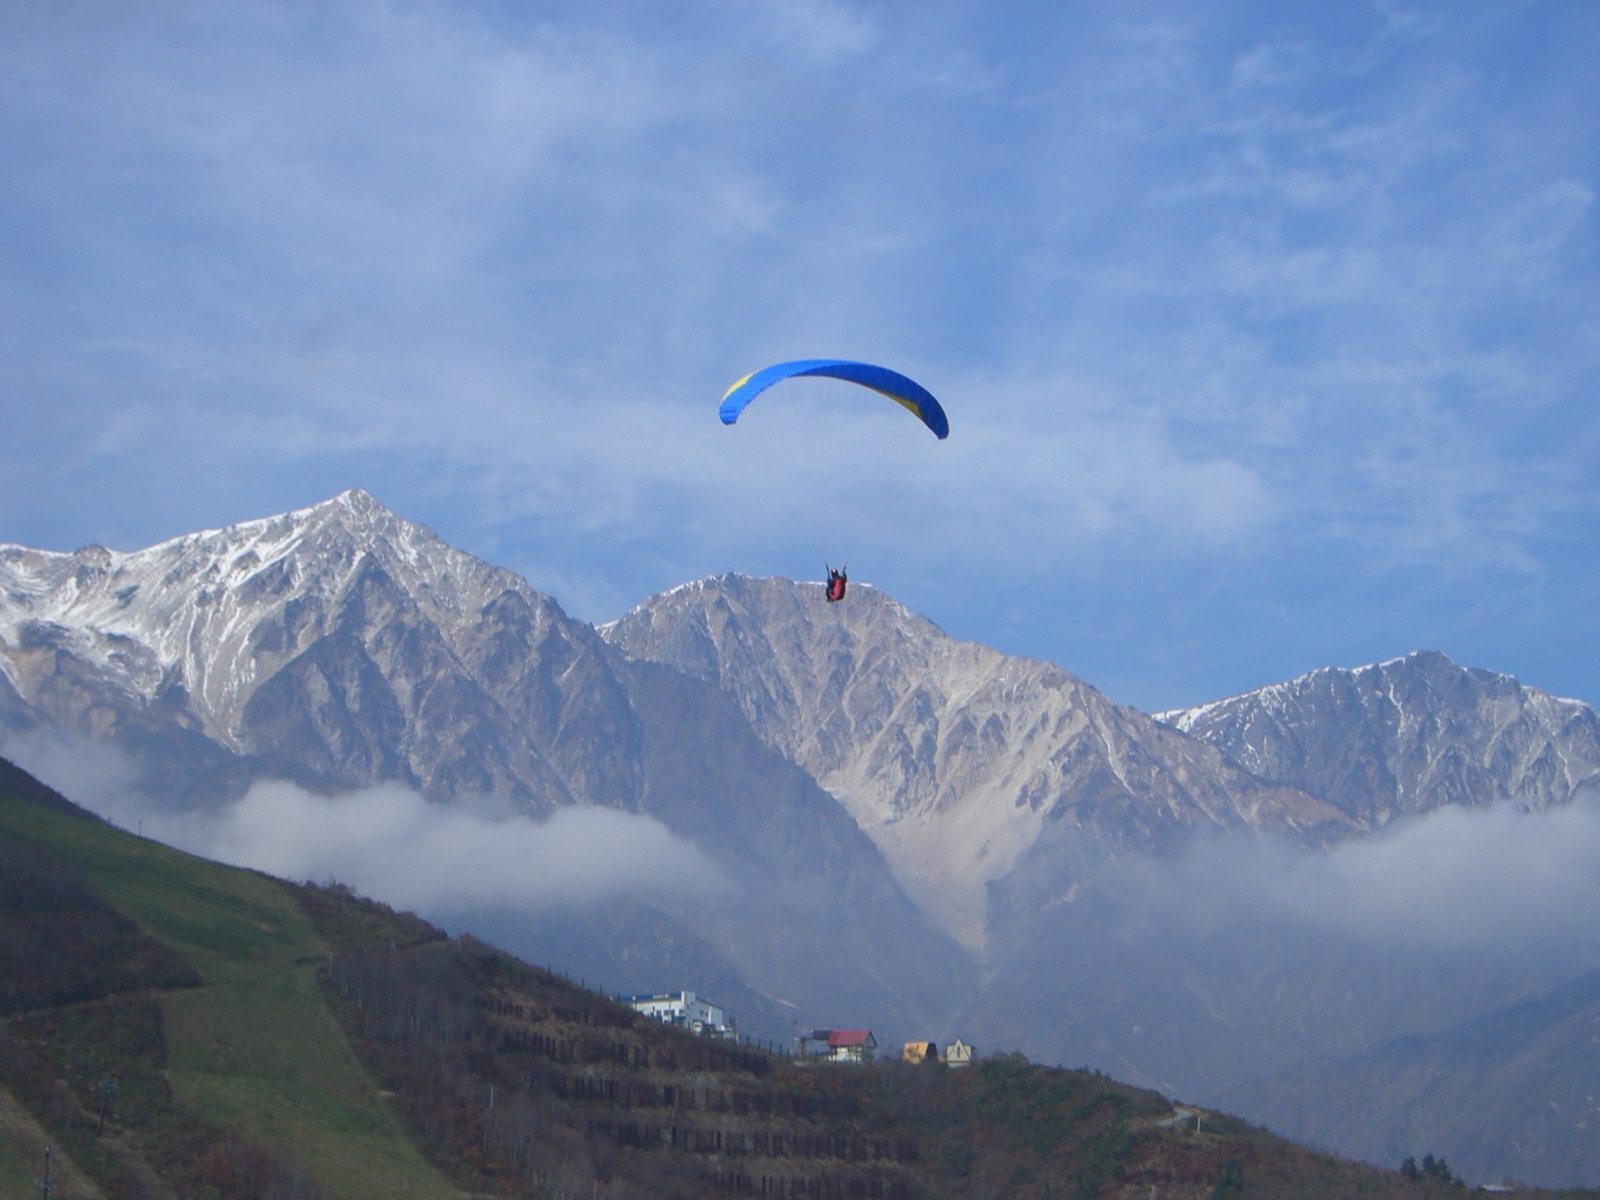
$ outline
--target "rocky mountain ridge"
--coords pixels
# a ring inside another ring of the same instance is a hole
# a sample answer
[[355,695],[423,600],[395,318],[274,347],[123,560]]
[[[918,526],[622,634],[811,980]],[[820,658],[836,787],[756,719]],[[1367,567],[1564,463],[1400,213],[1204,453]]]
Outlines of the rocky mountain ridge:
[[839,800],[883,852],[905,888],[949,931],[974,949],[984,945],[986,889],[1010,873],[1042,839],[1074,832],[1106,854],[1147,848],[1179,833],[1202,828],[1283,832],[1310,845],[1333,840],[1363,828],[1333,806],[1294,789],[1261,782],[1198,740],[1176,735],[1136,710],[1120,706],[1058,666],[955,640],[873,587],[857,586],[845,604],[823,605],[821,585],[726,575],[684,585],[648,600],[599,632],[631,656],[661,662],[723,688],[763,739],[803,767]]
[[[119,669],[130,686],[149,698],[176,679],[206,734],[237,750],[245,744],[241,716],[256,688],[326,630],[325,612],[358,585],[359,574],[371,563],[407,576],[418,607],[453,641],[494,592],[510,590],[537,597],[520,578],[453,550],[425,528],[399,519],[364,492],[352,490],[311,508],[178,537],[131,553],[118,553],[93,544],[70,554],[0,546],[0,583],[7,596],[0,627],[14,638],[19,625],[40,621],[78,632],[74,650],[83,660]],[[276,620],[285,636],[271,645],[260,631],[264,622]]]
[[1449,804],[1477,807],[1510,801],[1530,810],[1561,804],[1600,781],[1600,714],[1583,701],[1560,698],[1524,685],[1512,676],[1459,666],[1442,654],[1426,651],[1355,669],[1323,668],[1288,681],[1201,706],[1155,714],[1155,720],[1216,747],[1233,762],[1262,778],[1300,789],[1334,804],[1352,819],[1372,828]]
[[[533,813],[577,800],[636,806],[641,781],[617,763],[616,744],[637,745],[640,729],[596,635],[519,577],[453,549],[425,528],[402,520],[362,491],[349,491],[312,508],[178,538],[127,554],[92,546],[67,555],[0,545],[0,667],[14,695],[54,724],[93,737],[113,730],[149,756],[193,760],[190,773],[166,771],[164,782],[199,788],[202,796],[230,785],[205,776],[220,767],[248,777],[275,773],[337,789],[400,778],[436,799],[473,792],[511,797]],[[604,740],[585,744],[564,733],[581,714],[604,728]],[[169,744],[150,748],[152,734]]]

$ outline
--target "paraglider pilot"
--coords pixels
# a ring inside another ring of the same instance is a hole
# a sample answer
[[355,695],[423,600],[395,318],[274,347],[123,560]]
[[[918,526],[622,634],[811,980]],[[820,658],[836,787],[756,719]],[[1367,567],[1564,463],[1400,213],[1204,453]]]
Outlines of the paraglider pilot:
[[828,575],[826,590],[826,599],[829,604],[843,600],[846,594],[848,581],[847,574],[847,569],[835,569],[827,567]]

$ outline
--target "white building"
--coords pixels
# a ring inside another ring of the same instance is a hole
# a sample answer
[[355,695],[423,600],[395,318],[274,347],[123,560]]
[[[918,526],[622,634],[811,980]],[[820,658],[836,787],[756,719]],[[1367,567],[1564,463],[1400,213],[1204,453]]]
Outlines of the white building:
[[975,1049],[956,1038],[946,1049],[944,1056],[944,1060],[948,1066],[953,1068],[969,1066],[975,1057]]
[[687,1029],[699,1035],[727,1040],[737,1040],[736,1024],[727,1018],[722,1008],[698,997],[691,991],[673,993],[618,995],[617,1000],[640,1013],[665,1023]]

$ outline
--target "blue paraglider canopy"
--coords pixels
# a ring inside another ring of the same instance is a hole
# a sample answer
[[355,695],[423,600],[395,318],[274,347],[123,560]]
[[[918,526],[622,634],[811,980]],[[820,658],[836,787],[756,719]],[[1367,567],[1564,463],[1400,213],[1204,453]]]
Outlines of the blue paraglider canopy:
[[782,380],[800,376],[824,376],[851,382],[878,392],[897,402],[915,415],[941,440],[949,436],[949,424],[943,409],[931,393],[911,379],[890,369],[870,364],[845,360],[796,360],[771,366],[746,376],[735,383],[724,396],[720,408],[720,418],[724,424],[734,424],[745,408],[763,391]]

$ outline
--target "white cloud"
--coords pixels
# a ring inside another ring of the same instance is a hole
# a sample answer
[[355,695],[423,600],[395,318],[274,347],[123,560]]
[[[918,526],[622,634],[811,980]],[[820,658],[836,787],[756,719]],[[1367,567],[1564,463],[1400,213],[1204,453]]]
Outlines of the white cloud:
[[1600,950],[1600,934],[1593,917],[1600,909],[1600,804],[1588,795],[1570,804],[1529,813],[1507,803],[1479,810],[1450,805],[1324,852],[1302,852],[1269,838],[1221,837],[1198,841],[1177,859],[1134,859],[1114,870],[1107,882],[1138,920],[1154,916],[1212,933],[1260,926],[1297,927],[1378,947],[1396,946],[1434,952],[1468,951],[1514,956],[1531,951],[1570,951],[1589,956]]
[[710,896],[727,887],[723,874],[704,855],[653,818],[605,808],[565,807],[541,823],[520,815],[428,802],[409,789],[393,784],[335,797],[316,796],[283,781],[257,782],[241,800],[212,818],[189,814],[146,821],[146,832],[218,860],[290,878],[317,879],[333,877],[385,902],[437,915],[474,908],[525,909],[556,904],[584,904],[619,892],[641,896]]
[[0,739],[0,752],[77,803],[127,828],[205,857],[291,879],[336,879],[382,901],[442,918],[467,910],[532,908],[584,904],[620,893],[641,897],[714,897],[732,887],[721,869],[693,845],[648,816],[595,807],[566,807],[540,823],[494,803],[440,805],[401,785],[389,784],[338,796],[320,796],[283,781],[257,781],[239,801],[218,811],[179,810],[135,792],[133,765],[115,749],[52,731]]
[[0,754],[79,805],[102,815],[119,809],[131,792],[136,779],[136,770],[128,758],[109,746],[48,729],[19,733],[0,732]]
[[820,63],[833,64],[855,56],[871,48],[878,39],[878,33],[871,19],[857,8],[831,0],[769,0],[768,7],[773,24],[773,42],[784,49],[797,48]]
[[1235,84],[1246,87],[1270,87],[1292,83],[1300,78],[1307,49],[1304,45],[1271,44],[1253,47],[1236,59],[1232,66],[1231,75]]

